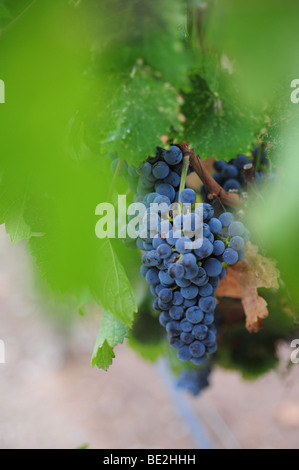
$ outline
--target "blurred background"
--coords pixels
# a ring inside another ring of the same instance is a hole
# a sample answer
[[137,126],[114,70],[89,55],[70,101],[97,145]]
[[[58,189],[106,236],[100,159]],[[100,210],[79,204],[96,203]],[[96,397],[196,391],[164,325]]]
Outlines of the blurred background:
[[288,343],[279,345],[280,363],[278,369],[253,382],[244,381],[238,372],[225,371],[216,367],[212,374],[210,387],[199,396],[194,398],[176,389],[165,364],[160,362],[152,364],[141,359],[124,344],[116,348],[116,358],[113,365],[107,372],[90,367],[92,347],[96,337],[100,314],[96,310],[87,317],[81,317],[75,313],[61,322],[50,309],[44,310],[34,286],[34,267],[23,243],[13,247],[2,226],[0,236],[0,337],[4,340],[6,349],[6,364],[0,364],[0,448],[74,448],[88,444],[90,448],[120,449],[137,448],[183,448],[190,449],[210,446],[218,448],[299,448],[299,365],[294,365],[289,372],[286,367],[291,351]]

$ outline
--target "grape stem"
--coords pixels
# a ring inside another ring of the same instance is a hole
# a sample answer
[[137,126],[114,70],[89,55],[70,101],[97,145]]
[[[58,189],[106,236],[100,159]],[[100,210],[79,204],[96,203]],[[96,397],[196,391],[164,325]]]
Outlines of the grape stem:
[[190,161],[190,153],[186,152],[183,157],[183,164],[182,168],[180,184],[179,189],[179,202],[182,209],[183,207],[180,197],[181,193],[185,188],[187,175]]
[[227,247],[229,246],[229,237],[224,237],[218,234],[217,233],[217,238],[224,242]]
[[190,160],[190,164],[199,177],[202,182],[206,187],[208,191],[213,197],[217,197],[222,203],[228,206],[235,207],[241,205],[244,201],[239,195],[235,193],[227,192],[215,181],[201,162],[199,158],[195,153],[194,149],[189,149],[189,145],[186,141],[181,143],[177,145],[182,152],[184,157],[188,156]]

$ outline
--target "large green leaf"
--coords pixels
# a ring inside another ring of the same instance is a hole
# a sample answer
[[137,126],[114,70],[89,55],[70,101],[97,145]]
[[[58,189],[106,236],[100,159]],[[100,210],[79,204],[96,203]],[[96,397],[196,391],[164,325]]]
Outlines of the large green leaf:
[[[131,327],[134,314],[137,310],[137,307],[132,287],[125,271],[112,247],[109,239],[101,240],[93,240],[87,236],[81,239],[86,241],[86,246],[80,244],[80,237],[72,239],[64,236],[60,238],[55,232],[50,232],[41,236],[31,238],[29,245],[30,250],[36,261],[41,276],[55,289],[62,293],[74,296],[77,300],[78,306],[82,304],[82,297],[88,289],[96,301],[106,309],[113,313],[116,319]],[[59,234],[59,221],[56,221],[56,228]]]
[[[84,129],[70,136],[71,143],[68,139],[68,124],[79,108],[94,102],[94,96],[84,73],[90,50],[89,44],[82,43],[81,38],[86,26],[81,24],[81,15],[66,2],[55,1],[48,3],[38,2],[10,31],[0,37],[1,68],[8,92],[8,99],[0,108],[1,146],[0,169],[0,222],[6,224],[6,228],[14,242],[34,234],[28,242],[29,249],[34,257],[40,274],[53,289],[70,297],[80,305],[87,292],[92,294],[94,299],[108,309],[120,320],[129,325],[136,309],[132,288],[125,272],[108,241],[98,240],[95,235],[95,208],[100,202],[108,201],[112,176],[109,167],[109,159],[98,151],[96,156],[82,144]],[[20,66],[22,74],[16,72]]]
[[137,165],[161,142],[161,136],[167,134],[171,127],[179,128],[178,109],[178,102],[175,90],[155,76],[154,74],[138,65],[136,65],[129,76],[124,80],[120,88],[116,92],[111,102],[105,110],[106,120],[106,124],[102,129],[102,144],[109,152],[118,152],[120,159],[125,159],[129,163]]

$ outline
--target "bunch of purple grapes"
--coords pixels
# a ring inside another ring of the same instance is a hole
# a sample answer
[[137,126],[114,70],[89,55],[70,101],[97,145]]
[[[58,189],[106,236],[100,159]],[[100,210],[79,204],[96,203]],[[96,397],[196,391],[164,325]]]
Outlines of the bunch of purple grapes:
[[[179,229],[175,226],[176,218],[169,222],[169,232],[156,234],[151,242],[147,241],[148,249],[142,256],[142,265],[141,272],[151,287],[151,291],[156,298],[153,305],[155,310],[161,312],[159,318],[160,322],[166,329],[170,345],[178,350],[177,354],[180,361],[191,361],[196,365],[202,365],[206,360],[208,354],[212,354],[217,350],[216,337],[216,329],[214,323],[214,312],[216,305],[215,295],[219,282],[226,274],[225,266],[234,264],[244,258],[244,247],[249,235],[243,224],[234,220],[233,214],[226,212],[221,214],[218,218],[214,216],[214,210],[210,204],[203,203],[203,236],[202,245],[198,248],[186,248],[186,243],[192,241],[185,233],[183,228],[180,238],[174,238],[173,233]],[[191,189],[184,189],[180,196],[181,201],[194,204],[197,194]]]
[[[239,193],[243,190],[246,190],[246,183],[244,175],[244,166],[249,163],[253,164],[255,168],[255,180],[258,184],[266,182],[273,182],[277,181],[277,176],[273,171],[269,171],[269,161],[265,149],[262,147],[257,146],[252,152],[252,157],[251,159],[242,154],[238,154],[236,158],[232,159],[228,162],[222,160],[216,161],[212,164],[215,170],[213,177],[217,183],[221,185],[225,191],[231,191]],[[207,199],[208,191],[203,185],[202,192],[205,201]]]
[[[177,357],[184,362],[190,361],[197,366],[204,364],[209,356],[217,350],[216,333],[214,314],[216,304],[215,295],[219,282],[226,274],[226,266],[234,264],[244,258],[244,246],[249,237],[249,233],[241,222],[235,221],[232,213],[224,212],[219,217],[215,217],[213,207],[207,203],[195,205],[197,197],[196,192],[189,188],[179,190],[183,165],[183,156],[179,147],[172,145],[168,151],[158,147],[155,157],[150,157],[137,168],[124,165],[128,175],[134,178],[136,190],[134,200],[144,204],[145,214],[140,219],[141,234],[136,238],[129,241],[132,246],[136,246],[143,251],[141,273],[150,285],[151,292],[155,297],[153,308],[160,313],[159,321],[166,330],[170,345],[177,350]],[[194,242],[199,219],[202,239],[202,246],[188,248],[187,242]],[[172,204],[178,202],[189,207],[187,213],[176,215],[171,211]],[[152,206],[158,204],[167,210],[152,211]],[[189,226],[189,230],[184,227]]]

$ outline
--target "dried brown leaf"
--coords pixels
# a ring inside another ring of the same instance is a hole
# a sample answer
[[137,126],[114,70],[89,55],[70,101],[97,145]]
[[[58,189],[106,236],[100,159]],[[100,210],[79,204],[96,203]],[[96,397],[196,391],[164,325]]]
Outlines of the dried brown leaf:
[[246,317],[246,328],[251,332],[257,332],[263,325],[263,319],[268,316],[267,302],[258,295],[257,288],[261,287],[270,288],[278,288],[278,283],[279,271],[275,266],[276,262],[259,254],[256,246],[248,242],[245,248],[245,258],[234,266],[227,268],[227,275],[220,283],[217,292],[217,296],[237,298],[241,299]]

